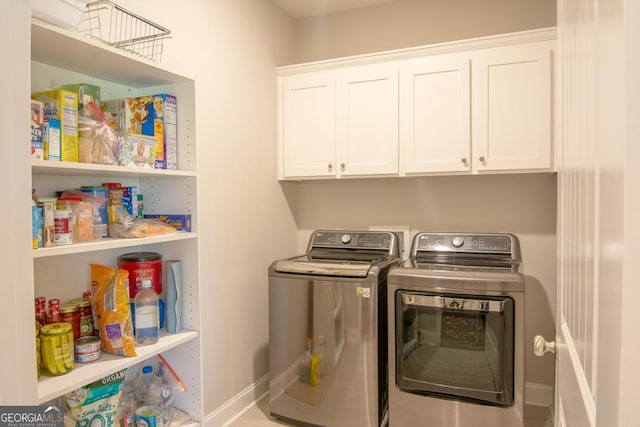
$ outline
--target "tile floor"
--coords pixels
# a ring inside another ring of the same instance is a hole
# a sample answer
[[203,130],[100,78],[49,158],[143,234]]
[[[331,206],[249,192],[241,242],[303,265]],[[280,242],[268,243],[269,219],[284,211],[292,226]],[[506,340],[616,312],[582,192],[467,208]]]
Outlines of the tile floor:
[[[240,418],[229,424],[229,427],[262,427],[285,426],[291,426],[291,425],[275,419],[269,415],[268,400],[268,394],[265,398],[261,399],[258,403],[243,414]],[[527,405],[525,408],[525,427],[553,427],[553,423],[549,407],[544,407]]]

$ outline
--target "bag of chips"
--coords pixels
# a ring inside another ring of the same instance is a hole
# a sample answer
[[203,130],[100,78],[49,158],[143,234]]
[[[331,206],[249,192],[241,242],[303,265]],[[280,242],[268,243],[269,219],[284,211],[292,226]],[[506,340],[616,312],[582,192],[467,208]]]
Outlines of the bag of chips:
[[102,350],[117,355],[131,357],[136,356],[134,336],[130,308],[128,288],[128,274],[127,270],[115,269],[97,264],[91,264],[91,288],[93,308],[98,324]]
[[62,396],[62,405],[65,410],[64,423],[65,427],[87,427],[91,426],[114,427],[118,426],[117,413],[121,395],[121,388],[124,381],[127,370],[125,369],[114,373],[94,382],[70,392]]

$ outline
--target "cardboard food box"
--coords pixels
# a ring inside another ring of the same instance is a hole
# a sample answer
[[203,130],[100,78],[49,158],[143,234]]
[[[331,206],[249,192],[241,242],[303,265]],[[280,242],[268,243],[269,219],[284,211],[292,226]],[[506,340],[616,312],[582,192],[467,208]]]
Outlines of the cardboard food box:
[[31,100],[31,158],[34,159],[40,160],[44,159],[44,139],[43,141],[44,133],[44,106],[43,102],[35,100]]
[[65,90],[76,92],[78,96],[78,110],[81,111],[87,103],[92,102],[98,106],[100,106],[100,86],[92,85],[84,83],[78,83],[74,84],[63,85],[61,88]]
[[177,169],[177,100],[175,96],[167,94],[157,94],[153,96],[153,102],[148,105],[148,118],[142,127],[142,133],[146,135],[154,135],[157,140],[158,144],[156,152],[156,162],[155,167],[158,169]]
[[125,134],[120,139],[119,151],[117,155],[117,160],[119,165],[125,166],[147,168],[155,169],[157,140],[151,136],[135,134]]
[[135,98],[125,98],[105,101],[101,103],[103,110],[114,115],[114,127],[119,132],[145,135],[155,137],[157,141],[155,169],[177,169],[177,97],[167,94],[159,94],[151,96],[142,96]]
[[60,147],[61,139],[60,120],[52,118],[46,118],[44,125],[44,156],[45,160],[60,161],[61,159],[61,151]]
[[[125,98],[103,101],[100,104],[103,111],[113,114],[115,116],[114,121],[116,131],[123,133],[128,133],[135,134],[153,136],[153,128],[147,135],[143,131],[143,126],[148,119],[149,114],[148,107],[153,98],[150,96],[144,96],[133,98]],[[149,128],[145,126],[145,129]]]
[[32,98],[44,102],[44,117],[58,119],[60,122],[61,138],[61,161],[72,162],[78,162],[78,96],[75,92],[62,89],[56,89],[52,90],[33,93]]
[[174,226],[178,231],[182,231],[191,232],[191,214],[144,214],[144,218],[157,219],[167,224]]

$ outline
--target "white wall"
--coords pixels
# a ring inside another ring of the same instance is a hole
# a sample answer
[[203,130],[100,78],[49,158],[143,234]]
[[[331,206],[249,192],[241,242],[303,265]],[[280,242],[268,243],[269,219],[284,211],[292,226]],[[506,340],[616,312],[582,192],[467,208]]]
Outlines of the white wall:
[[295,62],[302,62],[437,43],[496,34],[554,26],[556,21],[555,0],[398,0],[361,9],[355,9],[317,18],[296,19],[295,35]]
[[293,21],[268,0],[194,0],[187,2],[168,0],[120,0],[120,4],[169,28],[173,38],[166,41],[162,62],[196,73],[198,164],[200,267],[202,322],[204,406],[205,424],[219,425],[228,414],[236,414],[241,408],[225,405],[249,388],[247,398],[255,399],[251,387],[268,373],[268,282],[267,267],[272,260],[295,254],[297,225],[276,178],[276,118],[275,65],[292,61]]
[[[533,354],[531,342],[537,333],[551,339],[555,335],[554,318],[555,313],[556,181],[554,175],[533,175],[521,176],[497,175],[495,176],[413,178],[307,183],[299,184],[297,222],[300,229],[298,247],[302,251],[311,230],[324,227],[361,228],[370,225],[409,225],[412,231],[506,231],[514,233],[520,238],[527,278],[526,323],[526,379],[530,391],[542,384],[543,401],[531,392],[526,398],[530,402],[550,404],[550,391],[554,384],[554,359],[550,356],[539,358]],[[393,2],[316,17],[295,20],[296,62],[307,62],[344,56],[551,26],[556,24],[556,0],[491,0],[480,2],[476,0],[398,0]]]

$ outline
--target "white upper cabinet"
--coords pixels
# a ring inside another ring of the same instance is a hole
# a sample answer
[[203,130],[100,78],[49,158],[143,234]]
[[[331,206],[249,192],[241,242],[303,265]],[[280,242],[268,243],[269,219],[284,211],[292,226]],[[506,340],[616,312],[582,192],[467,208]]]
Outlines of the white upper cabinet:
[[396,67],[371,66],[338,75],[337,132],[337,160],[339,164],[338,176],[349,176],[398,174],[398,120],[399,116],[398,101],[398,72]]
[[473,102],[472,109],[473,135],[473,168],[478,172],[491,171],[518,170],[524,171],[550,170],[552,166],[552,106],[551,79],[552,75],[551,62],[552,48],[548,42],[504,47],[485,55],[481,54],[473,60],[472,70]]
[[281,170],[285,177],[321,177],[336,176],[336,103],[335,78],[332,73],[313,73],[309,75],[295,76],[283,80],[280,92],[281,100],[279,104],[282,110],[279,125],[280,132],[281,166]]
[[314,178],[369,175],[398,174],[398,73],[396,68],[373,66],[337,73],[329,71],[292,76],[281,79],[280,92],[280,115],[281,178]]
[[431,172],[463,172],[470,171],[471,140],[470,135],[470,62],[468,58],[452,57],[441,58],[434,55],[403,67],[401,73],[402,143],[402,164],[405,174]]
[[552,60],[555,43],[555,29],[542,29],[442,44],[278,68],[279,110],[279,130],[278,143],[279,179],[299,179],[460,174],[545,172],[553,171],[552,155],[553,151],[553,77]]

